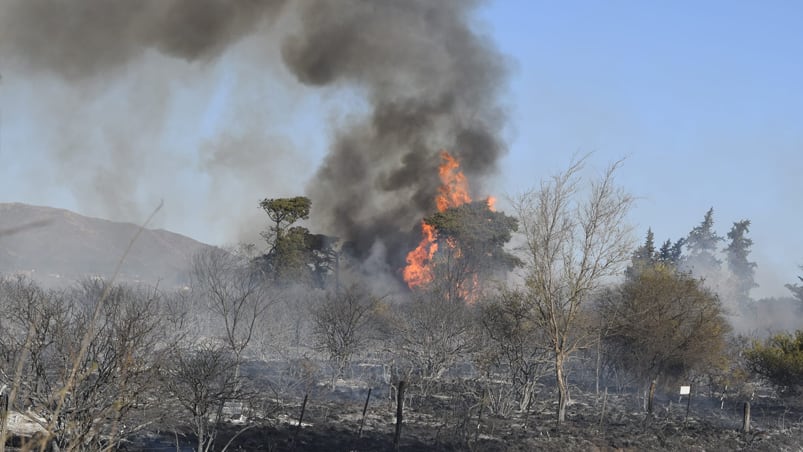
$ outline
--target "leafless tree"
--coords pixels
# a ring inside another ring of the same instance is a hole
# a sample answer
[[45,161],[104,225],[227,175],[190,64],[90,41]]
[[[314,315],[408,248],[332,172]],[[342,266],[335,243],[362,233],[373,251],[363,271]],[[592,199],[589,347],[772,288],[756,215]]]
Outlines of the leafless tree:
[[223,322],[223,339],[234,356],[235,382],[239,379],[243,353],[251,341],[260,318],[266,313],[272,301],[267,295],[263,275],[244,257],[236,253],[219,248],[210,248],[201,251],[193,257],[192,270],[194,288],[207,302],[212,313]]
[[549,350],[543,337],[544,333],[537,318],[534,317],[525,291],[504,290],[481,306],[480,321],[488,340],[481,357],[489,361],[496,367],[506,370],[508,379],[517,398],[518,406],[521,411],[528,410],[534,398],[536,386],[539,378],[549,371]]
[[[106,450],[115,448],[123,436],[146,426],[135,421],[134,413],[148,403],[155,388],[155,371],[162,362],[160,350],[170,349],[163,335],[158,292],[119,285],[107,287],[103,281],[87,281],[65,293],[42,290],[30,281],[19,279],[2,283],[3,304],[11,315],[8,328],[4,329],[1,340],[4,355],[14,361],[8,368],[16,369],[11,386],[16,391],[12,397],[13,403],[34,413],[48,431],[50,439],[61,449],[83,449]],[[95,311],[101,296],[104,302],[96,316]],[[72,368],[78,369],[73,379]]]
[[571,354],[586,344],[589,338],[583,327],[584,309],[592,293],[597,290],[606,279],[620,273],[622,264],[630,257],[631,243],[631,231],[625,220],[634,199],[615,184],[614,175],[622,162],[613,163],[600,177],[591,180],[587,192],[581,190],[581,173],[584,161],[580,160],[563,172],[541,183],[540,187],[524,193],[512,201],[525,242],[526,284],[530,303],[534,316],[545,331],[553,357],[558,394],[557,421],[564,422],[569,392],[564,367]]
[[337,378],[342,374],[351,361],[352,357],[364,347],[371,338],[372,315],[381,300],[357,286],[350,286],[339,291],[327,293],[320,304],[314,307],[312,313],[313,331],[317,348],[327,353],[333,364],[332,385],[334,391]]
[[207,452],[213,449],[222,415],[223,404],[238,397],[235,369],[235,360],[229,348],[207,343],[194,346],[192,349],[180,348],[173,351],[170,365],[166,366],[163,376],[164,385],[172,398],[177,401],[186,413],[190,414],[192,430],[197,440],[197,452]]
[[472,307],[460,301],[456,302],[437,295],[437,292],[418,291],[412,301],[396,306],[396,311],[389,328],[390,342],[397,356],[409,365],[409,375],[417,378],[423,393],[427,393],[431,385],[441,378],[443,374],[460,361],[466,359],[475,348],[477,343],[473,330],[475,326]]

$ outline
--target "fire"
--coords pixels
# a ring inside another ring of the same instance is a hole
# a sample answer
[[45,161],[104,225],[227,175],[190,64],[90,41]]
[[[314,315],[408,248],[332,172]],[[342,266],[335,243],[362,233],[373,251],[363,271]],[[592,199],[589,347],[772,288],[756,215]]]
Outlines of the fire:
[[472,201],[469,195],[468,181],[460,169],[458,161],[444,150],[441,154],[442,163],[439,168],[439,175],[441,182],[439,189],[439,194],[436,199],[436,205],[439,212],[444,212],[447,208],[456,207],[468,203]]
[[403,271],[403,278],[410,288],[427,284],[432,281],[433,277],[429,264],[434,256],[438,248],[436,237],[436,232],[433,227],[422,221],[422,229],[423,239],[415,249],[409,252],[406,258],[407,265]]
[[[440,155],[442,162],[438,170],[441,183],[435,200],[438,211],[442,212],[449,208],[457,207],[472,201],[469,192],[469,187],[467,179],[460,169],[459,161],[444,150]],[[422,240],[416,248],[408,253],[406,260],[407,264],[403,271],[403,278],[410,288],[421,286],[430,283],[433,279],[431,263],[438,249],[437,231],[431,226],[422,221]],[[494,198],[490,197],[486,200],[489,206],[493,211]],[[456,244],[449,244],[453,249]],[[468,292],[461,288],[461,292]]]
[[487,205],[490,211],[495,211],[495,208],[496,198],[492,196],[489,196],[486,200]]

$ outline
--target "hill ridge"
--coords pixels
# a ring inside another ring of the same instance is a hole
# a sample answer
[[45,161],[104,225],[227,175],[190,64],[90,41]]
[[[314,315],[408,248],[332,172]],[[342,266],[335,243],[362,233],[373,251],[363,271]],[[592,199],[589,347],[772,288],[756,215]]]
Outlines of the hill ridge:
[[[90,276],[110,277],[125,249],[141,226],[133,223],[87,216],[66,209],[12,202],[0,204],[0,234],[0,257],[0,274],[26,274],[46,285],[57,285]],[[168,230],[145,228],[124,260],[118,280],[153,284],[182,285],[186,283],[190,259],[198,250],[208,246],[191,238]]]

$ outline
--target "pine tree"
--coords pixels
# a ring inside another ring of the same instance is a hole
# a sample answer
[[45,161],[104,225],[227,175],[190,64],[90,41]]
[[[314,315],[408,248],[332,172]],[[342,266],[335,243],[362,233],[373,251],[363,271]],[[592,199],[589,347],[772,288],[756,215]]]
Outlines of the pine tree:
[[654,241],[654,234],[650,227],[648,229],[644,244],[637,248],[633,253],[631,257],[631,264],[625,269],[625,274],[628,279],[632,279],[636,277],[647,268],[653,267],[656,262],[657,253],[656,253]]
[[713,227],[713,207],[707,211],[701,224],[692,229],[684,243],[689,252],[685,265],[690,270],[699,276],[715,275],[721,269],[721,262],[716,256],[718,248],[719,242],[725,240],[717,234]]
[[[792,292],[795,298],[797,298],[803,307],[803,285],[799,284],[786,284],[785,287]],[[798,276],[798,279],[803,283],[803,277]],[[803,270],[803,266],[800,266],[800,269]]]
[[685,239],[682,238],[673,243],[669,238],[663,243],[656,256],[656,262],[669,267],[677,268],[683,259],[682,248],[685,243]]
[[748,257],[753,241],[745,236],[749,232],[750,220],[742,220],[734,223],[732,229],[727,235],[730,242],[728,246],[725,250],[728,267],[735,280],[735,288],[740,301],[749,301],[749,293],[751,289],[758,286],[754,279],[756,263],[748,261]]

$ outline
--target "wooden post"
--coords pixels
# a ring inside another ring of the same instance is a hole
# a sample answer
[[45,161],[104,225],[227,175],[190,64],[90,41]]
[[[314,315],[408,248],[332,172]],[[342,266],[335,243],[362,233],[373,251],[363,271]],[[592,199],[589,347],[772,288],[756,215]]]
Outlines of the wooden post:
[[0,422],[3,424],[0,424],[0,446],[0,451],[5,451],[5,442],[7,438],[7,420],[9,413],[9,394],[5,391],[7,386],[3,385],[0,389]]
[[405,383],[404,381],[400,381],[398,386],[397,397],[396,422],[394,438],[394,450],[398,451],[399,447],[401,430],[403,418],[403,407],[404,397]]
[[359,437],[361,437],[365,418],[371,394],[372,388],[369,388],[368,394],[365,402],[359,429],[358,436]]
[[743,425],[742,429],[744,433],[749,433],[750,429],[750,403],[751,402],[747,401],[744,403],[743,420]]
[[477,422],[478,422],[476,431],[475,432],[474,442],[477,443],[480,432],[483,410],[485,403],[487,388],[483,388],[482,397],[481,395],[480,405],[479,409]]
[[305,394],[302,404],[301,410],[297,427],[292,441],[293,446],[293,450],[295,450],[296,442],[299,432],[301,428],[306,405],[308,398],[308,394]]
[[684,421],[684,426],[688,418],[690,411],[690,407],[692,396],[692,389],[690,384],[690,388],[687,401],[687,407],[685,416]]
[[608,393],[608,389],[606,385],[602,402],[602,406],[600,418],[598,426],[601,428],[605,414],[606,404]]

